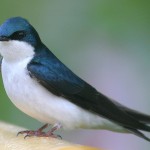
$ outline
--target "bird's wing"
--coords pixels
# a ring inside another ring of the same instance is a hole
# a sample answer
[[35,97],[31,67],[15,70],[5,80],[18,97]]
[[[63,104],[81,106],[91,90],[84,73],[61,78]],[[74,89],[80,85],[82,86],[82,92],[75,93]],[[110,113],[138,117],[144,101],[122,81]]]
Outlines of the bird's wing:
[[28,64],[27,68],[31,77],[35,78],[39,83],[55,95],[64,97],[65,98],[84,109],[92,112],[100,116],[108,119],[116,123],[133,132],[139,136],[141,136],[147,140],[149,140],[143,135],[138,130],[150,131],[150,127],[145,124],[141,121],[135,118],[135,116],[131,114],[126,112],[125,109],[126,108],[121,105],[110,100],[109,98],[98,92],[91,86],[77,76],[56,58],[51,58],[51,59],[39,57],[39,58],[34,59]]

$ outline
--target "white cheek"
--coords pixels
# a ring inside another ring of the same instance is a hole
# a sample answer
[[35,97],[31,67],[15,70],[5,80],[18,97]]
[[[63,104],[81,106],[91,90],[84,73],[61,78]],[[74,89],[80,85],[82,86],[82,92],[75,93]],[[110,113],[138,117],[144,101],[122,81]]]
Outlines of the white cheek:
[[21,60],[28,57],[32,57],[34,54],[34,48],[32,46],[25,42],[13,40],[9,41],[0,41],[0,53],[3,57],[5,60],[10,61],[16,61]]

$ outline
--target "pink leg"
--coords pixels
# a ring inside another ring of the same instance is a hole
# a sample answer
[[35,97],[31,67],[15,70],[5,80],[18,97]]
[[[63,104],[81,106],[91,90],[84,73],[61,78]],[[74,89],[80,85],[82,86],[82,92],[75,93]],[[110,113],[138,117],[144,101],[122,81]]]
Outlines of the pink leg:
[[26,134],[24,138],[33,136],[42,137],[49,137],[58,138],[62,139],[60,135],[56,135],[52,132],[54,132],[62,127],[60,123],[56,123],[48,132],[43,132],[44,129],[48,127],[49,124],[46,124],[37,130],[35,131],[31,130],[27,130],[19,132],[18,132],[17,136],[20,134]]
[[63,138],[59,135],[54,134],[54,132],[63,127],[62,126],[60,123],[56,123],[49,131],[44,134],[45,137],[51,137],[58,138],[62,139]]
[[49,124],[46,124],[42,126],[42,127],[35,131],[31,130],[27,130],[18,132],[17,136],[20,134],[25,134],[27,135],[23,138],[25,138],[29,136],[39,136],[44,134],[46,132],[43,132],[44,129],[48,127]]

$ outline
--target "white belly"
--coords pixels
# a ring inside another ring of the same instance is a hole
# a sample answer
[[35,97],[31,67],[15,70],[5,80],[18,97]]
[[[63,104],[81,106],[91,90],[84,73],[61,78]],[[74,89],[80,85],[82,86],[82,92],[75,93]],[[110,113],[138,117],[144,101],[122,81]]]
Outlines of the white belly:
[[119,126],[115,126],[117,125],[109,121],[96,115],[90,113],[80,108],[61,97],[58,97],[48,91],[43,87],[35,80],[30,77],[26,68],[27,63],[31,60],[28,57],[28,59],[21,62],[9,63],[4,60],[2,62],[2,75],[5,89],[8,95],[11,100],[16,106],[17,107],[25,113],[34,118],[42,122],[53,124],[54,123],[59,122],[64,126],[62,127],[71,128],[80,128],[78,127],[85,128],[100,128],[105,129],[116,130],[120,131],[123,129]]

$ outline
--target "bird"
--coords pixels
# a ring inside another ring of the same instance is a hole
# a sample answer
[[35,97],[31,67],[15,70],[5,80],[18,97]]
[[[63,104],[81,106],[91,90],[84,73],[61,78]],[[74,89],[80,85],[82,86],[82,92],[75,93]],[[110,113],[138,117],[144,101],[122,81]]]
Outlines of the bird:
[[[59,60],[43,42],[35,28],[25,19],[21,17],[12,17],[3,22],[0,27],[0,53],[2,57],[1,68],[2,78],[5,90],[9,98],[15,106],[26,114],[39,121],[45,124],[42,127],[36,130],[29,130],[21,131],[17,134],[26,134],[26,136],[49,137],[60,137],[53,132],[61,128],[68,130],[75,129],[87,129],[108,130],[116,132],[134,134],[150,142],[150,138],[144,135],[143,131],[150,132],[150,115],[145,114],[136,110],[129,108],[110,98],[102,93],[78,76]],[[51,129],[47,132],[42,130],[50,125],[52,125]]]

